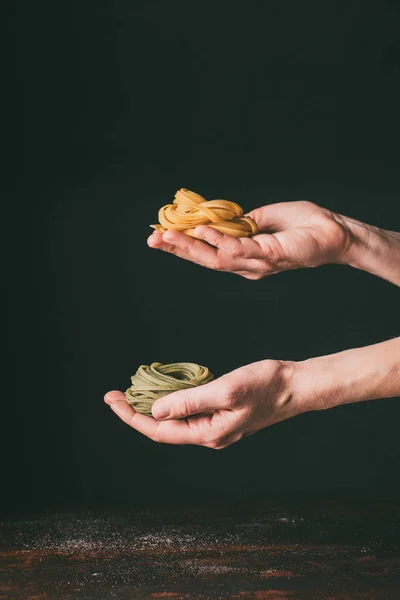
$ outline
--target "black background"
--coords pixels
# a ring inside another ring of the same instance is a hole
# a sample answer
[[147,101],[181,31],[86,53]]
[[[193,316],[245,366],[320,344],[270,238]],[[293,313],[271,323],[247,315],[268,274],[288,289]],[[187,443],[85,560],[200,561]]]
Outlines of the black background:
[[285,273],[254,283],[229,274],[211,272],[147,247],[146,239],[160,206],[170,201],[178,188],[186,187],[211,198],[223,197],[240,203],[246,211],[265,203],[306,198],[329,208],[388,229],[400,230],[399,155],[400,4],[390,0],[332,2],[275,0],[230,3],[117,0],[113,2],[10,2],[7,23],[9,42],[7,66],[12,82],[4,88],[10,101],[6,112],[8,207],[13,220],[3,222],[4,235],[9,241],[5,257],[12,276],[5,348],[12,361],[3,374],[4,506],[9,511],[84,506],[144,506],[151,502],[236,502],[281,496],[389,493],[400,489],[399,401],[395,399],[361,404],[305,415],[272,427],[221,452],[195,447],[173,447],[155,444],[121,423],[102,401],[105,391],[126,388],[139,363],[189,361],[205,364],[217,375],[262,358],[301,359],[377,342],[399,335],[399,289],[368,274],[339,266]]

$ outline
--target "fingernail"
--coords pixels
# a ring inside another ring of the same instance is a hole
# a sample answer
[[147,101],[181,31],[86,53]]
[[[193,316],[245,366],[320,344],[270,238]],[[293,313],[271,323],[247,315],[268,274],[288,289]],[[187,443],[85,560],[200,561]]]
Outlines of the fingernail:
[[104,402],[109,405],[112,403],[113,399],[112,395],[111,397],[112,392],[108,392],[104,397]]
[[154,418],[159,419],[163,419],[168,417],[170,412],[168,408],[165,404],[164,402],[155,402],[152,407],[152,413]]

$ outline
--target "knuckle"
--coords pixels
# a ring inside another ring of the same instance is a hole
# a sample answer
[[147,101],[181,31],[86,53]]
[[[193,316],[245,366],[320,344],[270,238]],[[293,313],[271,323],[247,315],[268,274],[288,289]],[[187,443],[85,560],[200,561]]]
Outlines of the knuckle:
[[192,254],[192,251],[193,249],[191,245],[185,241],[182,241],[179,246],[181,251],[186,253],[188,254]]
[[223,271],[224,269],[224,268],[220,260],[217,260],[211,263],[211,268],[214,270],[219,271]]
[[217,445],[216,441],[210,441],[212,442],[208,442],[206,445],[208,448],[213,449],[213,450],[217,448],[218,444]]
[[242,249],[238,248],[233,248],[227,251],[233,258],[242,258],[244,255],[244,253]]
[[160,429],[159,426],[158,426],[150,437],[150,438],[153,442],[160,443],[161,443],[162,439],[161,441]]
[[196,411],[195,402],[192,396],[186,396],[184,400],[182,402],[182,412],[185,414],[194,414]]
[[256,280],[260,280],[262,276],[258,273],[249,272],[244,275],[244,276],[246,279],[256,281]]
[[193,436],[191,442],[192,444],[202,446],[207,446],[207,442],[204,441],[204,433],[203,435],[200,431],[196,434],[193,434]]
[[211,244],[217,247],[221,246],[220,245],[220,239],[218,235],[212,234],[209,236],[209,240]]
[[228,254],[234,258],[242,258],[246,256],[246,252],[242,242],[240,238],[234,238],[232,239],[227,241],[225,249]]
[[217,235],[215,231],[206,231],[204,234],[204,239],[210,244],[214,246],[218,247],[220,243],[220,240],[218,234]]
[[263,246],[265,255],[269,263],[273,266],[280,265],[285,262],[285,253],[283,249],[281,244],[277,238],[273,236],[269,236],[264,242]]
[[303,199],[298,201],[298,204],[301,208],[314,209],[318,208],[318,205],[308,200]]
[[210,441],[207,445],[208,448],[215,450],[220,450],[224,448],[225,447],[222,439],[217,438],[217,439]]

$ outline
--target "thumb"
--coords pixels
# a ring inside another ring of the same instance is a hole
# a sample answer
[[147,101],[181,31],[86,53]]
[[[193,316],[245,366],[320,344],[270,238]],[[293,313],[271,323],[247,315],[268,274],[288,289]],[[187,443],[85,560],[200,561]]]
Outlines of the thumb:
[[292,202],[283,202],[263,206],[255,209],[246,214],[254,220],[258,226],[260,232],[269,232],[271,233],[283,230],[292,226],[294,218],[299,211],[298,204],[300,203]]
[[159,420],[170,419],[178,419],[188,417],[197,414],[215,409],[218,402],[218,397],[215,393],[215,384],[213,382],[199,387],[176,391],[157,400],[152,407],[152,414],[154,418]]

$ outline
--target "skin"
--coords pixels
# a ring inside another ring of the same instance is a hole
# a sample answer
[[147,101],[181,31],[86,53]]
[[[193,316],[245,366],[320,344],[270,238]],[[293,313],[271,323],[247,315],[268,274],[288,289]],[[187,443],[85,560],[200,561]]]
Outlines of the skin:
[[[348,403],[400,395],[400,337],[380,344],[298,362],[266,360],[244,366],[198,388],[175,392],[156,401],[153,407],[153,418],[135,412],[126,402],[123,392],[113,391],[106,394],[105,401],[125,423],[155,441],[174,444],[196,444],[215,449],[221,449],[268,426],[308,411],[321,410]],[[345,264],[366,271],[400,286],[400,233],[380,229],[332,212],[306,201],[268,205],[248,213],[256,222],[260,231],[252,238],[232,238],[206,226],[197,227],[195,232],[199,239],[194,239],[180,232],[168,231],[163,234],[155,232],[148,238],[148,245],[209,268],[234,273],[253,281],[287,270],[319,266],[328,263]]]

